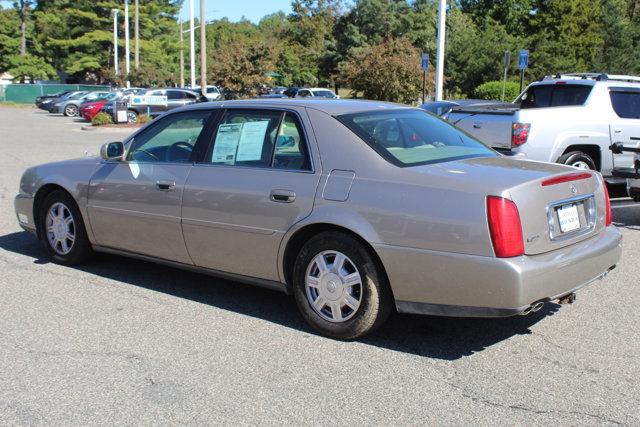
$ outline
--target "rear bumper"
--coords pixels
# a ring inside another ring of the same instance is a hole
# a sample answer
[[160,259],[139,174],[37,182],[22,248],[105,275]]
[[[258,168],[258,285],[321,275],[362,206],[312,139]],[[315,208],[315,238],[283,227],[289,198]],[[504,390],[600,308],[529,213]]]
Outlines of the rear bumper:
[[17,219],[20,226],[25,230],[36,234],[36,226],[35,221],[33,215],[33,204],[34,200],[32,196],[23,194],[20,194],[15,197],[14,201],[14,205]]
[[374,246],[381,258],[391,283],[398,311],[412,313],[453,316],[488,317],[504,317],[522,313],[535,302],[554,300],[573,292],[601,277],[618,263],[621,255],[622,234],[614,227],[608,227],[598,235],[566,248],[539,255],[504,259],[497,258],[439,252],[383,245]]

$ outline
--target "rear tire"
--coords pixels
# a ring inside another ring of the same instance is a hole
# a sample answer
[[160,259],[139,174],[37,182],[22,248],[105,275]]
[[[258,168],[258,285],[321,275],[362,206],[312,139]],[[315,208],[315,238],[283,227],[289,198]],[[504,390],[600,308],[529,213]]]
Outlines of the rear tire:
[[323,335],[336,339],[347,340],[358,338],[370,333],[382,325],[389,316],[393,307],[393,298],[384,273],[369,251],[356,239],[346,234],[338,232],[324,232],[313,237],[302,247],[296,259],[293,274],[293,290],[296,302],[305,320],[315,329]]
[[564,154],[556,161],[559,163],[575,167],[582,169],[596,170],[596,165],[594,160],[590,156],[583,152],[579,151],[573,151]]
[[63,114],[66,116],[70,117],[74,117],[78,116],[79,111],[77,106],[73,105],[67,105],[64,109]]
[[137,123],[138,121],[138,113],[134,110],[127,110],[127,122],[130,123]]
[[93,252],[86,231],[82,217],[74,199],[66,192],[62,190],[56,190],[47,195],[42,203],[38,221],[38,229],[44,245],[53,262],[64,265],[72,265],[80,263],[88,258]]

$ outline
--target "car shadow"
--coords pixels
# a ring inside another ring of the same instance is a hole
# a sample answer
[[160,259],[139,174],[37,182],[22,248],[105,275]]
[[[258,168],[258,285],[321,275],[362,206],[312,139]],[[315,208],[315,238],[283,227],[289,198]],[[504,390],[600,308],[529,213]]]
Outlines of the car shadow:
[[633,202],[631,199],[626,199],[622,200],[617,200],[612,203],[613,224],[618,227],[636,231],[640,231],[640,203]]
[[[292,298],[281,293],[236,282],[185,271],[148,262],[113,255],[99,254],[90,261],[79,266],[69,267],[94,275],[219,308],[258,318],[307,333],[316,334],[303,320],[299,314]],[[559,305],[549,302],[541,311],[529,315],[498,319],[466,318],[453,318],[396,314],[379,330],[373,334],[357,341],[366,344],[401,352],[437,359],[454,360],[471,355],[516,335],[531,334],[530,327],[559,310]],[[17,232],[0,237],[0,249],[32,258],[36,264],[45,264],[50,262],[42,244],[28,232]]]

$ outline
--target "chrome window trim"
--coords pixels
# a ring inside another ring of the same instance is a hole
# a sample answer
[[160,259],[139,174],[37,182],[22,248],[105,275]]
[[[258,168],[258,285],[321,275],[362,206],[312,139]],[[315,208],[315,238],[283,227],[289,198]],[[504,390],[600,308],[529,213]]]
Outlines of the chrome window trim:
[[[587,234],[594,230],[596,222],[596,210],[594,194],[587,194],[560,200],[549,203],[546,207],[546,211],[549,230],[549,237],[552,242],[559,242],[564,241]],[[556,225],[556,208],[563,205],[569,204],[583,202],[585,218],[587,222],[587,226],[567,233],[561,233],[559,229],[559,225]]]

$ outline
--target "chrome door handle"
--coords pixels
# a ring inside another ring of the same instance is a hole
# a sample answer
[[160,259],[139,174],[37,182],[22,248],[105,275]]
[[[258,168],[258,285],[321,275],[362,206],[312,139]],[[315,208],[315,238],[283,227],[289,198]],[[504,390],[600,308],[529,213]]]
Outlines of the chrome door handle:
[[275,202],[284,203],[291,203],[295,200],[296,196],[295,192],[287,190],[272,190],[270,194],[270,200]]
[[175,189],[175,182],[173,181],[169,181],[161,180],[156,182],[156,188],[159,190],[166,191],[170,191],[174,189]]

